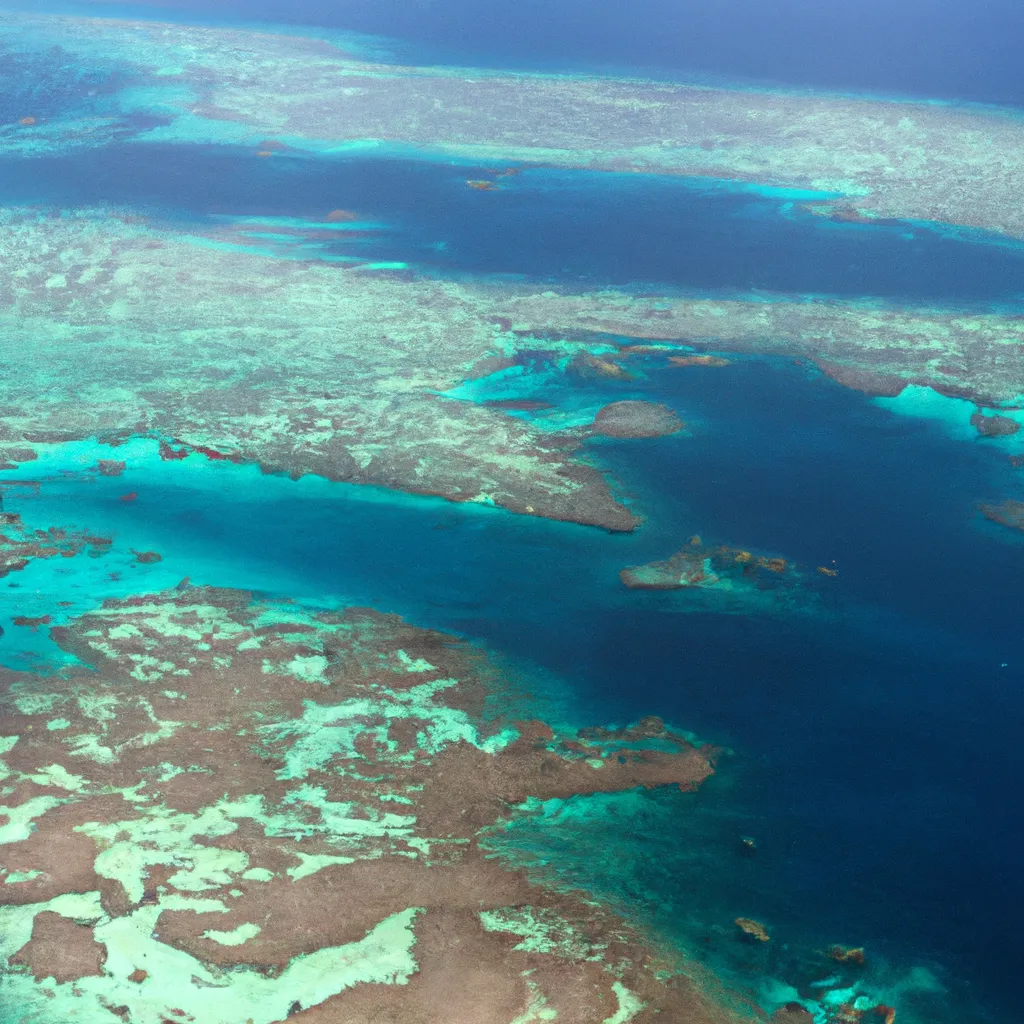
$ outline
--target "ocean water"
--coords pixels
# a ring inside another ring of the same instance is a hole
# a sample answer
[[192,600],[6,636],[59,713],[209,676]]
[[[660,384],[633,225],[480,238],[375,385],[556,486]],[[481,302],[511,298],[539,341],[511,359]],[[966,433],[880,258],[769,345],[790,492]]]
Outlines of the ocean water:
[[376,0],[371,4],[350,0],[159,0],[154,3],[117,4],[104,0],[83,0],[62,6],[90,13],[156,11],[168,17],[322,26],[389,37],[394,53],[444,63],[565,69],[570,68],[630,70],[667,77],[763,81],[830,89],[1024,105],[1024,86],[1019,75],[1017,53],[1024,30],[1024,11],[1015,0],[852,0],[838,5],[804,0],[782,0],[769,6],[754,0],[604,0],[598,9],[584,0]]
[[[118,536],[120,549],[159,550],[162,562],[140,566],[118,556],[35,563],[0,586],[0,660],[51,669],[61,657],[44,633],[25,633],[10,621],[71,599],[70,615],[102,598],[191,581],[255,588],[316,602],[368,604],[484,642],[570,720],[627,722],[652,712],[727,748],[718,775],[694,797],[660,792],[638,806],[634,795],[546,807],[494,842],[495,848],[618,903],[769,1003],[773,984],[814,982],[811,952],[833,942],[868,946],[879,983],[917,1021],[1018,1021],[1016,906],[1024,906],[1020,867],[1024,637],[1016,594],[1024,561],[1022,537],[982,519],[978,502],[1024,492],[1004,444],[972,438],[953,399],[936,403],[934,417],[852,392],[793,361],[743,357],[720,369],[672,369],[655,357],[640,363],[641,381],[597,384],[564,376],[542,362],[455,392],[467,401],[516,396],[587,410],[620,398],[644,397],[670,404],[689,425],[684,434],[650,441],[592,442],[591,454],[614,474],[649,523],[630,536],[306,478],[297,482],[196,456],[163,464],[152,441],[135,440],[112,457],[131,457],[123,478],[93,478],[80,470],[112,452],[89,442],[52,448],[30,471],[56,474],[40,491],[6,489],[3,506],[36,525],[60,524]],[[912,225],[838,225],[802,212],[797,198],[713,184],[527,169],[495,194],[465,189],[481,169],[409,158],[254,160],[228,147],[164,147],[127,141],[70,158],[2,160],[0,186],[7,202],[63,206],[122,205],[185,228],[245,224],[272,236],[276,218],[315,218],[338,206],[359,212],[359,228],[333,241],[258,238],[279,257],[398,261],[437,275],[506,275],[588,288],[613,284],[727,294],[772,291],[1015,309],[1024,288],[1023,250],[979,237],[955,239]],[[860,4],[851,14],[791,2],[771,10],[751,4],[637,6],[560,3],[507,5],[202,3],[181,0],[176,10],[207,17],[286,20],[396,36],[395,50],[481,64],[652,67],[664,73],[788,80],[797,84],[1024,103],[1008,50],[1018,12],[998,3],[971,19],[967,7]],[[627,592],[618,581],[619,568],[670,555],[692,535],[791,558],[805,578],[796,607],[755,603],[743,614],[688,595]],[[768,921],[780,947],[767,960],[743,959],[719,929],[740,914]],[[743,857],[739,836],[756,837],[758,854]],[[835,564],[840,576],[826,580],[814,567]]]

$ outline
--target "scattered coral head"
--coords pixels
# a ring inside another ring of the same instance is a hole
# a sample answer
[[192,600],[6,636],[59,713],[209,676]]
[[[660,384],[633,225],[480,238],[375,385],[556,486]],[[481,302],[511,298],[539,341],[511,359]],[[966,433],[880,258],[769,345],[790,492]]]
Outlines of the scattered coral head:
[[836,944],[829,947],[827,952],[830,959],[840,963],[862,965],[865,963],[865,949],[862,947],[846,947]]
[[1015,435],[1020,429],[1020,424],[1010,417],[1000,414],[986,415],[977,410],[970,418],[971,425],[975,427],[979,435],[983,437],[998,437]]
[[982,504],[979,509],[987,519],[1008,527],[1024,531],[1024,501],[1009,499],[997,504]]
[[770,941],[770,936],[765,926],[756,920],[742,917],[737,917],[734,922],[737,927],[744,936],[752,940],[765,943]]

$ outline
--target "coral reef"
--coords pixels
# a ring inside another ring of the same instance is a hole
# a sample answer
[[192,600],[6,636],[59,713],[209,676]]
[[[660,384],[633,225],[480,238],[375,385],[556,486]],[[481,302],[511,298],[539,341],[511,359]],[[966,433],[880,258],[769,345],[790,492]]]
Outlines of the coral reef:
[[594,434],[614,438],[650,438],[670,435],[684,429],[685,424],[671,408],[662,404],[635,400],[626,400],[612,403],[601,408],[596,415],[591,429]]
[[1024,501],[1008,499],[998,504],[982,504],[979,509],[987,519],[1005,526],[1019,530],[1024,530]]
[[5,1009],[48,1019],[131,1020],[146,1024],[181,1018],[221,1024],[370,1019],[507,1024],[512,1020],[671,1020],[680,1024],[723,1024],[731,1018],[614,915],[572,895],[549,891],[481,853],[476,834],[527,799],[671,784],[693,789],[710,774],[713,750],[694,746],[652,718],[631,729],[560,733],[539,722],[485,721],[480,714],[494,679],[478,650],[365,608],[329,612],[254,601],[245,593],[186,586],[111,602],[52,631],[59,643],[91,666],[59,680],[4,671],[0,701],[0,841],[7,878],[0,890],[0,953],[6,962]]
[[94,556],[106,553],[111,543],[110,539],[92,536],[80,531],[70,531],[56,526],[46,530],[26,528],[19,514],[0,511],[0,578],[25,568],[32,560],[57,557],[68,558],[85,551]]
[[[155,24],[137,20],[6,12],[0,22],[0,39],[22,63],[11,61],[12,90],[19,89],[26,61],[44,62],[55,51],[95,65],[118,67],[123,77],[101,82],[106,103],[80,99],[55,113],[57,125],[35,125],[9,144],[35,148],[97,145],[120,133],[196,141],[245,140],[267,153],[266,138],[287,126],[288,145],[314,150],[366,140],[421,148],[429,153],[495,164],[537,162],[548,165],[706,177],[805,190],[826,217],[859,223],[888,218],[936,221],[1024,238],[1024,211],[1018,187],[1024,165],[1024,126],[1014,114],[993,108],[767,89],[724,88],[582,75],[521,75],[481,69],[400,66],[353,56],[320,39],[227,27]],[[158,129],[138,114],[161,119]]]
[[1000,414],[986,415],[979,411],[971,415],[970,424],[976,428],[979,435],[983,437],[995,437],[1010,436],[1017,433],[1020,428],[1020,424],[1010,417]]
[[772,1024],[814,1024],[814,1017],[811,1013],[798,1003],[788,1003],[777,1010],[771,1018]]
[[839,963],[846,964],[863,965],[865,962],[865,951],[863,947],[845,947],[841,945],[833,945],[826,951],[829,958]]
[[735,919],[734,923],[743,937],[757,942],[766,943],[770,941],[770,936],[767,930],[763,924],[750,918],[739,917]]
[[[738,581],[744,581],[752,586],[773,587],[792,580],[795,575],[786,559],[780,557],[756,556],[748,551],[726,545],[707,546],[699,536],[693,536],[685,547],[668,559],[626,568],[620,571],[620,578],[624,585],[632,589],[672,590],[692,587],[734,589]],[[768,573],[781,579],[773,581],[762,573]]]
[[333,265],[274,260],[232,248],[215,225],[200,239],[95,210],[62,215],[26,210],[2,212],[0,354],[9,370],[0,383],[6,418],[0,444],[12,466],[30,437],[49,440],[151,434],[162,440],[166,459],[197,452],[211,459],[243,460],[295,476],[306,474],[493,505],[510,511],[622,530],[635,528],[639,517],[614,499],[598,468],[581,459],[581,435],[547,431],[496,406],[444,397],[463,381],[513,364],[523,351],[548,351],[574,373],[611,383],[631,376],[616,361],[607,336],[714,342],[717,348],[797,355],[830,352],[846,364],[903,381],[991,396],[986,407],[1024,390],[1024,364],[1007,358],[1024,337],[1024,324],[1001,315],[968,316],[808,301],[658,300],[612,292],[560,294],[519,285],[370,274]]

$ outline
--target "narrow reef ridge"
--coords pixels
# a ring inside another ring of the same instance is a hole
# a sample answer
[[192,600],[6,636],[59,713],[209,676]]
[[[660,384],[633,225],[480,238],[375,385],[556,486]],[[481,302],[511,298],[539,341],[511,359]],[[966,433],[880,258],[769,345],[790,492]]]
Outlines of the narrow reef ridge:
[[528,882],[524,873],[483,855],[477,835],[529,800],[666,785],[694,789],[711,773],[714,754],[648,718],[634,728],[557,733],[542,722],[485,721],[481,712],[494,676],[480,650],[363,607],[327,612],[255,600],[247,593],[181,585],[175,590],[112,601],[52,631],[55,639],[89,666],[59,678],[4,671],[0,713],[0,845],[4,848],[0,908],[5,1007],[33,1020],[156,1023],[172,1019],[217,1024],[290,1020],[323,1024],[379,1019],[433,1024],[560,1020],[726,1024],[732,1017],[619,918],[583,899]]

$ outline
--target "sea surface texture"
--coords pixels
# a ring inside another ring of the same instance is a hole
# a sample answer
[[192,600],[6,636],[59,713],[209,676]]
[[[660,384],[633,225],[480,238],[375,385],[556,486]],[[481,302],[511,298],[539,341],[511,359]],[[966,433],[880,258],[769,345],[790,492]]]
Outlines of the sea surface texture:
[[166,4],[0,2],[0,1024],[769,1024],[1020,1024],[1024,753],[1024,101],[1020,4],[642,0],[379,0],[166,0]]

